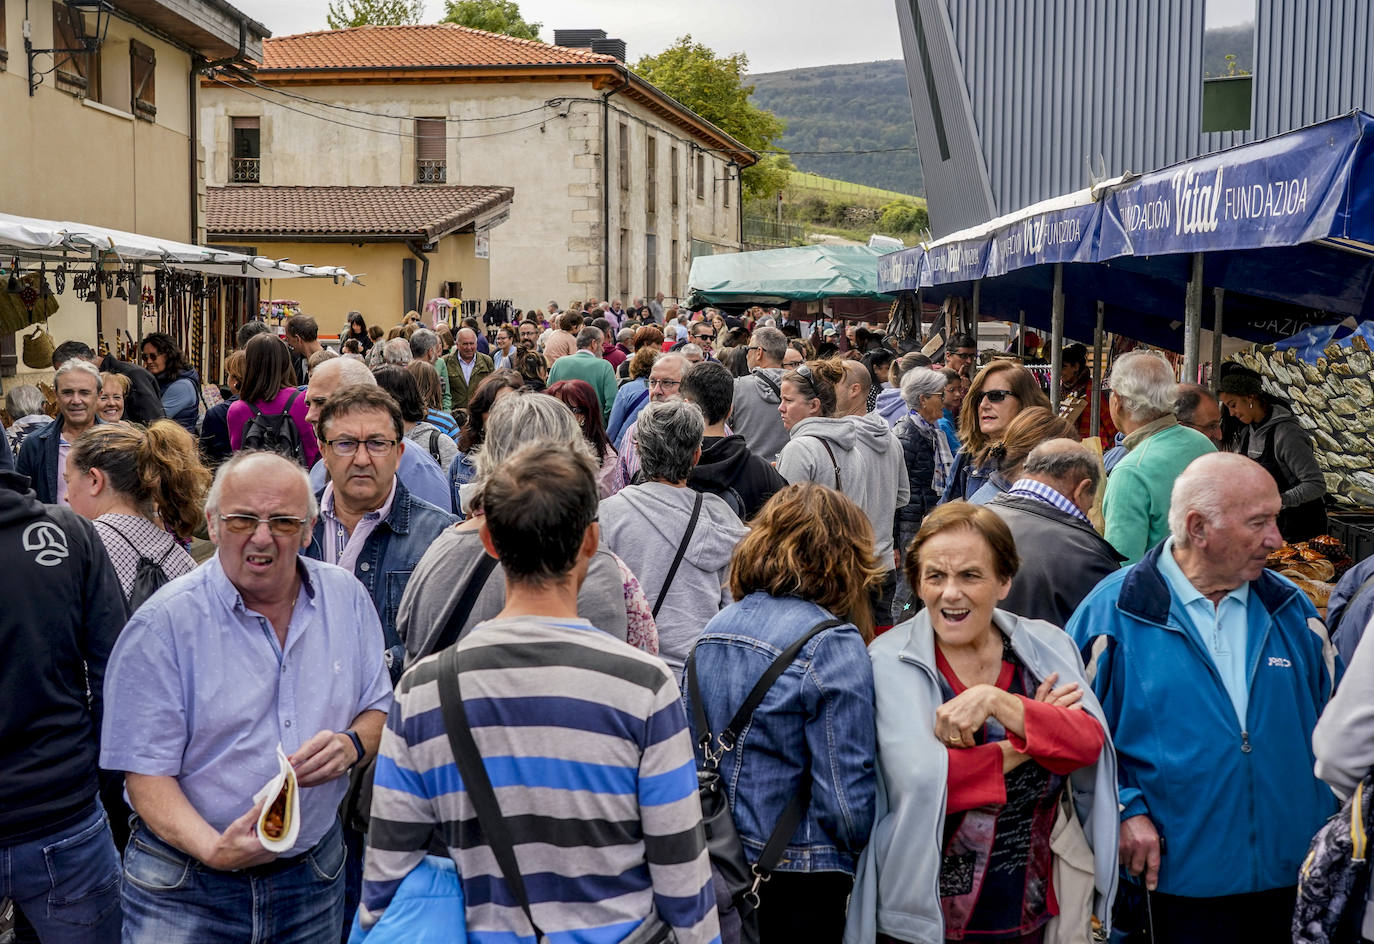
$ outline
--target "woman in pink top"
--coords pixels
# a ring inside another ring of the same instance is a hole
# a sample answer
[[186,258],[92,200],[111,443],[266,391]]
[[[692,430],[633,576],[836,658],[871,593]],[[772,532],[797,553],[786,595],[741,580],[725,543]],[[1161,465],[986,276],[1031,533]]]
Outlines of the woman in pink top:
[[245,430],[254,413],[253,406],[265,417],[270,418],[288,412],[300,439],[303,454],[299,457],[308,470],[321,456],[313,429],[306,419],[308,403],[305,393],[295,387],[289,351],[283,341],[273,334],[261,334],[253,337],[244,349],[245,359],[239,400],[231,405],[227,415],[227,422],[232,450],[237,452],[244,447]]

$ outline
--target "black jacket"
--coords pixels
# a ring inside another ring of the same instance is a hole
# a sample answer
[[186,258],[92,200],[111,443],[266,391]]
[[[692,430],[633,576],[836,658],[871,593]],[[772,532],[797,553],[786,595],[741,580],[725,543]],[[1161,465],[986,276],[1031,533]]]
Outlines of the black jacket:
[[40,504],[23,476],[0,471],[0,566],[11,590],[0,613],[0,705],[0,825],[0,845],[49,833],[80,816],[96,795],[103,678],[112,647],[127,618],[124,598],[116,573],[93,526],[68,508]]
[[166,416],[162,403],[160,387],[155,377],[143,367],[114,357],[108,353],[103,359],[99,367],[100,371],[121,374],[130,380],[130,389],[126,395],[124,419],[145,425]]
[[[908,415],[896,424],[894,431],[902,446],[910,487],[910,498],[908,504],[896,510],[896,522],[919,522],[939,503],[940,495],[931,487],[935,468],[934,446]],[[942,435],[937,429],[937,435]]]
[[1026,618],[1044,620],[1062,628],[1081,602],[1103,578],[1119,570],[1123,557],[1087,523],[1043,501],[1003,493],[984,506],[1004,519],[1011,531],[1021,560],[1009,594],[998,607]]
[[[775,468],[750,450],[740,434],[724,437],[707,437],[703,439],[701,459],[688,477],[688,486],[694,490],[719,495],[745,520],[754,516],[773,495],[788,484]],[[732,500],[731,490],[738,496],[738,502]]]
[[[57,502],[57,483],[62,470],[59,466],[61,432],[64,424],[61,414],[51,422],[27,436],[14,463],[14,470],[29,479],[28,486],[34,490],[38,501],[49,504]],[[98,425],[104,422],[97,417],[94,423]]]

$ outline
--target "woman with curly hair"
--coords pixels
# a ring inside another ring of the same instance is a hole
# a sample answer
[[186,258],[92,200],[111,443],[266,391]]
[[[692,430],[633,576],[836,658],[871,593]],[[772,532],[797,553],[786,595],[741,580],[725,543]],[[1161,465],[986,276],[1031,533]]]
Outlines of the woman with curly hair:
[[719,735],[779,653],[804,638],[803,646],[773,685],[732,748],[719,755],[719,770],[747,859],[756,866],[774,828],[794,803],[800,815],[781,859],[759,890],[758,920],[761,942],[840,941],[858,856],[869,840],[876,800],[873,672],[866,647],[874,635],[869,593],[882,579],[885,567],[874,555],[872,529],[862,510],[841,493],[810,481],[787,486],[768,501],[733,554],[729,589],[735,600],[707,623],[688,660],[686,700],[694,744]]
[[199,416],[200,392],[200,378],[197,372],[187,364],[185,356],[173,338],[165,332],[154,332],[145,336],[140,347],[143,365],[154,377],[157,382],[166,416],[194,434]]

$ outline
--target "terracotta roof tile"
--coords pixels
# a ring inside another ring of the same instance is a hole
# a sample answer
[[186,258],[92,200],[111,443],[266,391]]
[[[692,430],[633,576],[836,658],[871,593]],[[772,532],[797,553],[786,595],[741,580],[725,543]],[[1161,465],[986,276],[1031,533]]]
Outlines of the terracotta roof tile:
[[207,188],[206,231],[214,236],[264,236],[271,234],[310,236],[408,236],[430,240],[454,231],[513,198],[513,188],[494,186],[412,186],[304,187],[238,186]]
[[616,63],[615,57],[501,35],[452,24],[431,24],[427,25],[369,26],[264,39],[262,70],[302,70],[307,69],[382,68],[562,64],[579,65]]

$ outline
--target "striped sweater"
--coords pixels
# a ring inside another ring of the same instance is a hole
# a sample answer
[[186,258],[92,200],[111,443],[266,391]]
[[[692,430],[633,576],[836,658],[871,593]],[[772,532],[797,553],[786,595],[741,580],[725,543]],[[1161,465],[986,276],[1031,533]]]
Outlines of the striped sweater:
[[[720,939],[698,798],[694,757],[678,688],[664,664],[581,621],[528,617],[484,621],[458,643],[465,710],[502,811],[509,824],[535,920],[557,944],[615,944],[655,912],[674,929],[680,944],[709,944]],[[384,732],[376,768],[360,917],[363,928],[371,928],[389,904],[399,884],[424,855],[432,829],[437,828],[462,878],[469,938],[475,944],[531,944],[533,932],[485,842],[457,770],[442,718],[437,682],[438,656],[430,656],[405,672]]]

